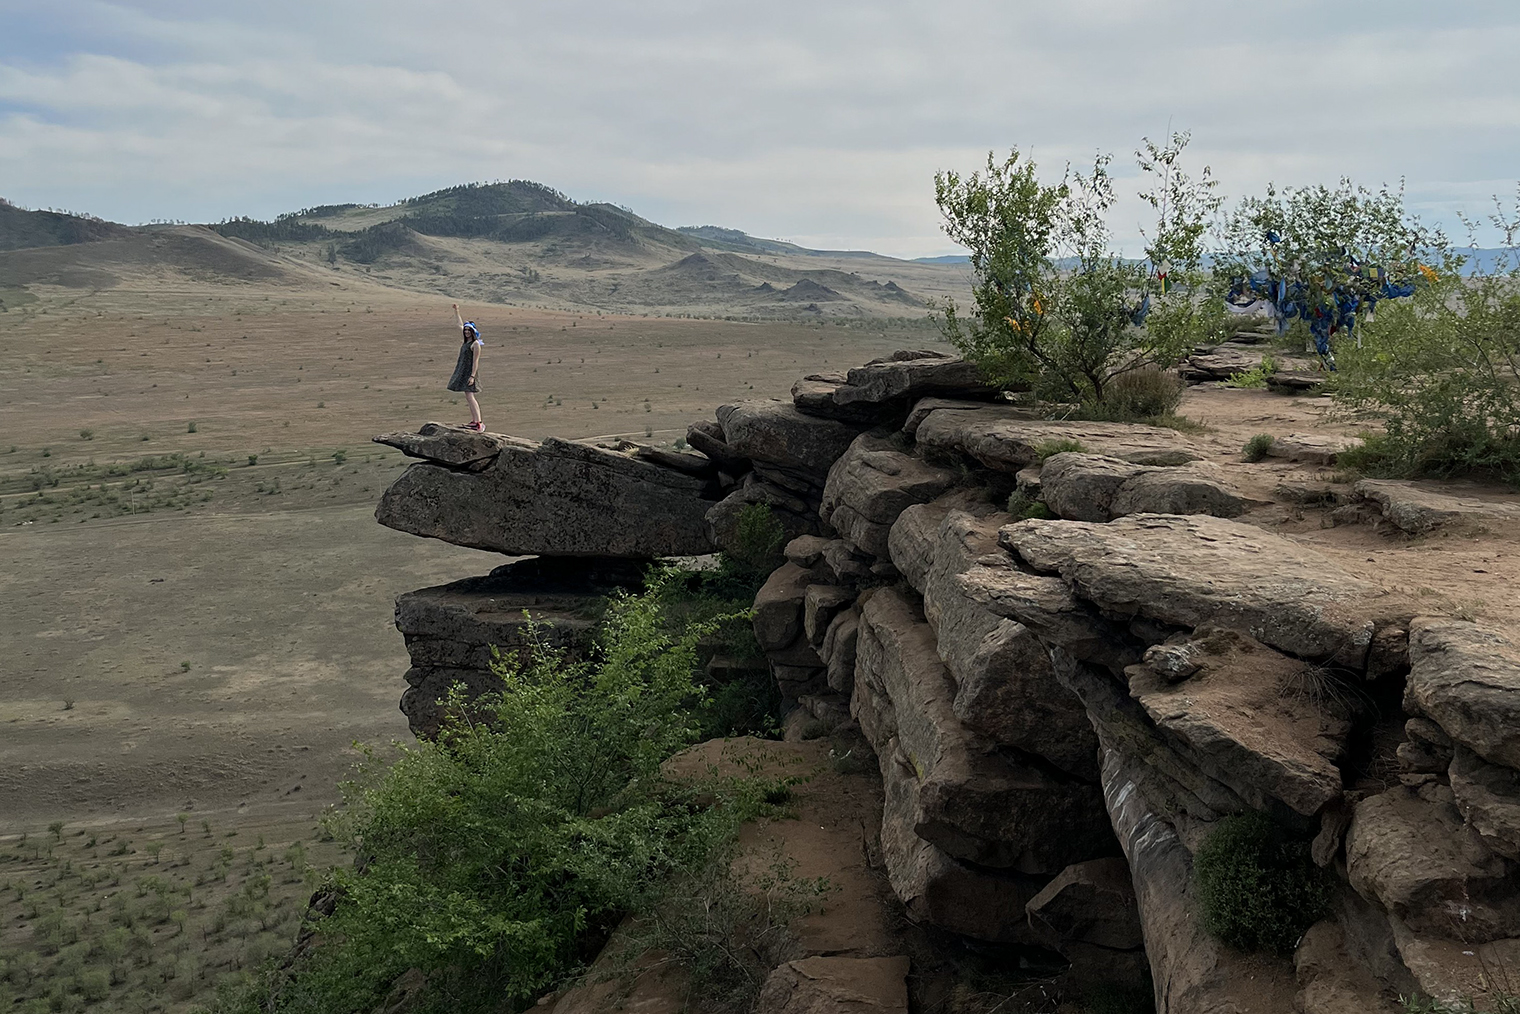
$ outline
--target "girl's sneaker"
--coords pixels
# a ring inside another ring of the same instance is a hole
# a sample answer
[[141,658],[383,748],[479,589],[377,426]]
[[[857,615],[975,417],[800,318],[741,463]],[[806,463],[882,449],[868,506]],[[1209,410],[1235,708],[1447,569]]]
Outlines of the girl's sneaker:
[[483,421],[473,421],[466,424],[466,428],[478,432],[483,432],[484,428]]

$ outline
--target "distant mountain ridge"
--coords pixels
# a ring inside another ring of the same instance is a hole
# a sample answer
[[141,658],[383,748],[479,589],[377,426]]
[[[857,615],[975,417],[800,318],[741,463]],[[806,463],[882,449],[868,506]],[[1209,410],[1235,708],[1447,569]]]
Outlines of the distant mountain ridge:
[[[230,281],[249,278],[249,272],[286,276],[291,284],[309,284],[312,277],[356,275],[367,283],[464,299],[550,308],[694,316],[734,316],[749,319],[828,317],[892,318],[921,315],[947,295],[963,298],[964,273],[860,251],[814,250],[717,226],[666,228],[613,203],[579,203],[551,187],[528,180],[458,185],[385,205],[338,203],[304,208],[264,221],[243,216],[201,226],[122,226],[83,217],[0,208],[0,264],[0,285],[66,284],[89,277],[95,285],[115,284],[146,264],[207,280],[222,271]],[[68,249],[98,239],[113,240],[88,255]],[[206,251],[221,267],[205,268],[193,250]],[[229,255],[241,248],[246,262],[232,271]],[[166,244],[168,230],[185,240]],[[188,242],[195,234],[217,243]]]

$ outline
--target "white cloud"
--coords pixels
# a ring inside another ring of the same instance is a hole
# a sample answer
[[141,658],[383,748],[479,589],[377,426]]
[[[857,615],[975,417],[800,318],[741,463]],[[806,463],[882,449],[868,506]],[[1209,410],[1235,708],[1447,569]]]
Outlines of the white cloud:
[[[1344,174],[1373,184],[1408,177],[1411,204],[1430,217],[1483,209],[1487,193],[1511,190],[1520,95],[1506,68],[1520,35],[1520,11],[1494,2],[1442,9],[1410,4],[1226,3],[1191,0],[876,2],[729,4],[693,0],[403,3],[396,0],[196,4],[181,0],[114,5],[67,0],[44,11],[0,0],[0,14],[31,47],[0,45],[0,193],[27,204],[77,207],[122,220],[267,215],[326,200],[385,200],[470,179],[531,177],[582,198],[614,200],[666,224],[717,223],[818,245],[872,248],[907,255],[944,251],[930,182],[936,168],[976,166],[987,149],[1029,145],[1054,170],[1103,148],[1124,160],[1143,134],[1158,138],[1170,125],[1194,131],[1194,164],[1209,162],[1231,196],[1277,182],[1329,182]],[[1114,223],[1121,238],[1133,239],[1136,208],[1126,204]]]

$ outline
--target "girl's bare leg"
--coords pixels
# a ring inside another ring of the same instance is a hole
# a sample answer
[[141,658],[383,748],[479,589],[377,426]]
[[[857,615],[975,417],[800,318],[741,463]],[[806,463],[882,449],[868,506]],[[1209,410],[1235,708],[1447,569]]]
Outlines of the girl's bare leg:
[[466,399],[471,411],[471,421],[477,423],[482,422],[482,417],[479,405],[477,400],[475,394],[466,392]]

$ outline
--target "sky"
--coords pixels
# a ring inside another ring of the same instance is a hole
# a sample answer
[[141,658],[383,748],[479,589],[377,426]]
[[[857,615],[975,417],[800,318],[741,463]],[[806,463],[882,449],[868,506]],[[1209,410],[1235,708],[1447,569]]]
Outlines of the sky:
[[[534,179],[579,200],[617,203],[666,226],[715,224],[817,248],[867,249],[907,258],[959,252],[942,233],[932,187],[936,170],[975,170],[992,150],[1029,152],[1049,175],[1111,151],[1122,194],[1136,190],[1133,152],[1143,138],[1190,130],[1187,167],[1211,167],[1229,201],[1277,185],[1405,182],[1408,207],[1464,237],[1457,214],[1486,215],[1496,193],[1513,203],[1520,167],[1519,3],[1509,0],[1450,3],[1190,0],[771,0],[762,4],[687,0],[264,0],[239,4],[206,0],[0,0],[0,196],[27,207],[76,210],[123,222],[263,217],[328,202],[386,203],[466,181]],[[1144,214],[1130,195],[1115,208],[1111,224],[1122,247],[1136,249]]]

